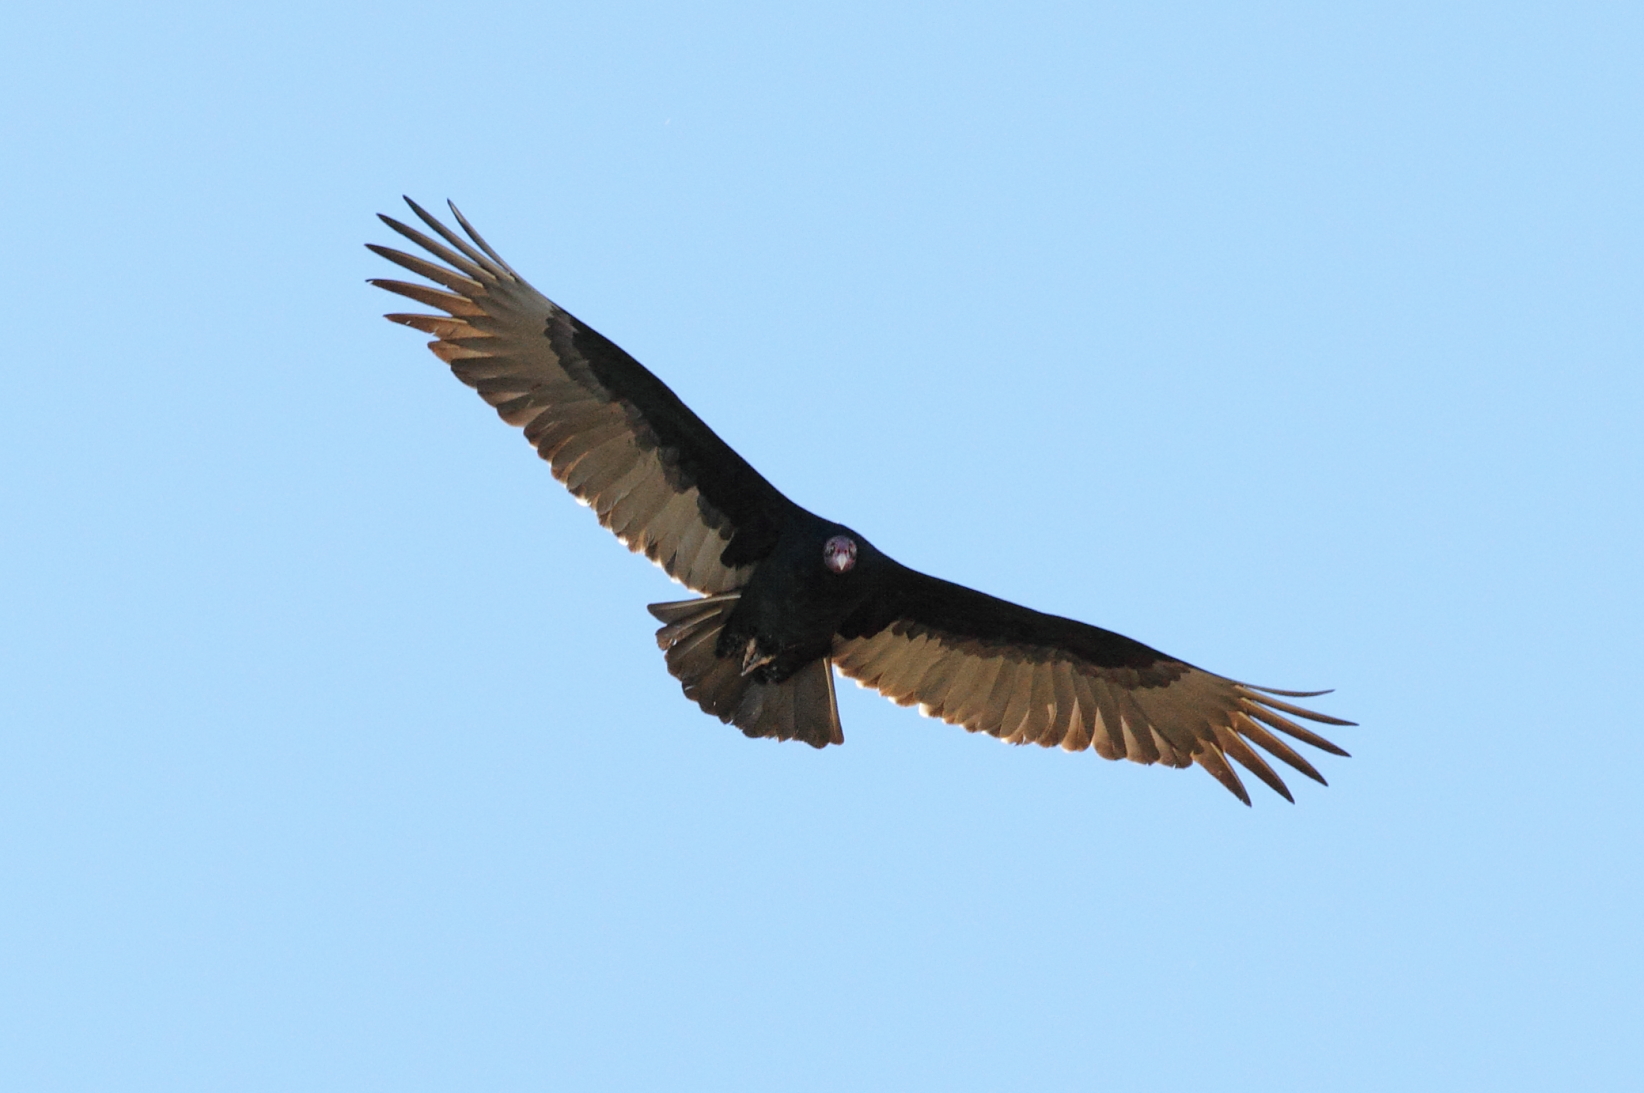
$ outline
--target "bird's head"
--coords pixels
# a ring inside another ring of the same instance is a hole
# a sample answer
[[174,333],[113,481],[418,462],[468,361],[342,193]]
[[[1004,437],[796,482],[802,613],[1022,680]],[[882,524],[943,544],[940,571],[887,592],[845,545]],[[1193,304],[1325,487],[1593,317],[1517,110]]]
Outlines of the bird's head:
[[855,539],[848,535],[836,534],[828,539],[823,546],[823,563],[828,570],[836,574],[844,574],[855,567],[858,555],[858,545]]

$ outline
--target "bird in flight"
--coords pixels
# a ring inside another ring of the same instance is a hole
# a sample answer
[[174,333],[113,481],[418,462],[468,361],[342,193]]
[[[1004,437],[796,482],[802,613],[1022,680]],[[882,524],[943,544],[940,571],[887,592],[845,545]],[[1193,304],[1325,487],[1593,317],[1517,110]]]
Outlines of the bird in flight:
[[385,215],[380,219],[430,257],[367,244],[373,252],[440,287],[378,278],[371,283],[443,314],[388,314],[386,318],[432,335],[431,350],[530,442],[562,483],[632,550],[644,554],[699,597],[650,605],[668,669],[702,710],[754,737],[801,740],[818,748],[844,741],[832,683],[834,669],[902,705],[1014,744],[1030,743],[1173,767],[1200,766],[1248,806],[1250,797],[1230,759],[1290,801],[1292,793],[1257,748],[1322,784],[1325,778],[1279,734],[1344,757],[1347,753],[1296,719],[1341,726],[1354,724],[1285,701],[1327,693],[1273,690],[1223,678],[1113,632],[1034,610],[904,567],[854,530],[811,513],[781,494],[643,365],[523,280],[451,205],[466,239],[406,198],[432,236]]

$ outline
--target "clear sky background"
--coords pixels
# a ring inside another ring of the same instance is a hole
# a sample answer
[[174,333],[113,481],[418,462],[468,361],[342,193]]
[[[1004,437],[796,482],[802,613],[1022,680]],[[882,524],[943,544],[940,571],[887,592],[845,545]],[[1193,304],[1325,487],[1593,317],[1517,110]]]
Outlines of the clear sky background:
[[[37,6],[9,13],[0,83],[6,368],[0,418],[0,1087],[19,1090],[1524,1090],[1644,1088],[1644,832],[1640,543],[1644,518],[1644,9],[1634,2],[870,5],[297,3]],[[522,274],[648,364],[778,487],[918,568],[1125,633],[1224,674],[1284,688],[1337,687],[1321,708],[1360,720],[1291,807],[1263,789],[1247,810],[1204,775],[1000,745],[845,686],[843,749],[748,741],[684,701],[655,648],[646,603],[682,594],[575,505],[524,443],[383,312],[396,302],[363,282],[390,271],[364,249],[403,191],[431,204],[452,196]]]

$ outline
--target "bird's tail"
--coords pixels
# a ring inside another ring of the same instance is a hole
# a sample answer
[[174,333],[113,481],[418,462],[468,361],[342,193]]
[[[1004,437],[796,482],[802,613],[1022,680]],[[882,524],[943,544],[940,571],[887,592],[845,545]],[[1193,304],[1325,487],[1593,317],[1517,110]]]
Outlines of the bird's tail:
[[844,742],[836,705],[831,658],[823,658],[808,664],[782,683],[760,683],[743,673],[736,658],[716,655],[719,636],[741,594],[733,592],[695,599],[648,605],[648,609],[663,625],[657,632],[658,645],[664,650],[669,671],[682,682],[685,695],[698,703],[703,711],[735,725],[747,736],[802,740],[817,748]]

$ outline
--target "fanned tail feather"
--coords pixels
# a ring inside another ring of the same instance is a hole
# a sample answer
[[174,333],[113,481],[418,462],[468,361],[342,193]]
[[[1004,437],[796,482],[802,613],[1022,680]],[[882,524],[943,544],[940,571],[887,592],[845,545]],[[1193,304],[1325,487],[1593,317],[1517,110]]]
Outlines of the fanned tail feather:
[[682,682],[685,695],[697,703],[703,711],[738,727],[747,737],[767,737],[782,740],[798,739],[817,748],[844,742],[836,704],[831,658],[822,658],[807,665],[780,684],[762,683],[742,674],[738,660],[716,655],[719,635],[741,595],[733,592],[687,600],[648,605],[648,609],[663,625],[657,632],[658,646],[664,650],[669,672]]

